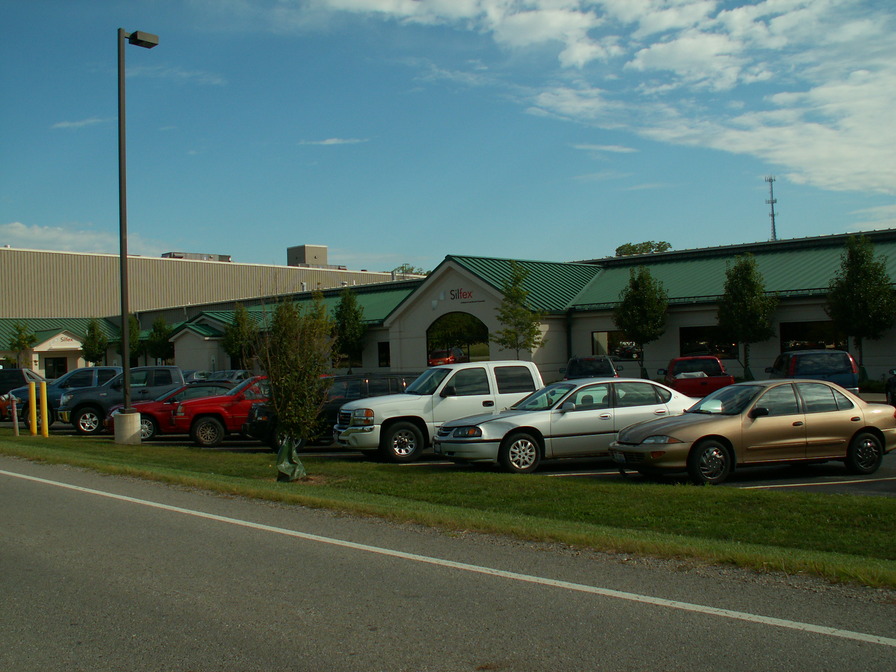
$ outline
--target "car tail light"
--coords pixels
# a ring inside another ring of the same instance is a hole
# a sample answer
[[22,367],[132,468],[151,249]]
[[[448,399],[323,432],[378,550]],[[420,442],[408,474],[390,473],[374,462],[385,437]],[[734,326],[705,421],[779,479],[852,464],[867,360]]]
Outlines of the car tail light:
[[796,372],[796,366],[798,358],[791,356],[788,363],[788,377],[794,377]]
[[853,358],[851,354],[847,353],[851,364],[853,374],[857,374],[858,372],[858,368],[854,358]]

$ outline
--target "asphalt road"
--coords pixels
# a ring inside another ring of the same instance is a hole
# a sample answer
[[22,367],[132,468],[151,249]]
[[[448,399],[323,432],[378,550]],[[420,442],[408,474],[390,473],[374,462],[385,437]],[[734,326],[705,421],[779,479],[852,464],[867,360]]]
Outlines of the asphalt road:
[[586,552],[555,545],[522,543],[491,536],[429,529],[203,493],[164,485],[0,456],[0,671],[153,670],[202,672],[310,670],[689,670],[893,670],[896,659],[896,592],[832,586],[814,580]]

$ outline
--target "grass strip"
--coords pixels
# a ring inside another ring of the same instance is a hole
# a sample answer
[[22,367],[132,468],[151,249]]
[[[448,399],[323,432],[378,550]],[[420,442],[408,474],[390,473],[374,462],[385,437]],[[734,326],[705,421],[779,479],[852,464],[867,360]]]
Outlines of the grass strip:
[[0,429],[0,453],[205,489],[225,494],[381,517],[451,529],[506,534],[529,540],[560,542],[610,552],[694,559],[767,571],[814,574],[832,580],[896,589],[896,500],[891,498],[748,490],[618,481],[517,476],[467,468],[423,464],[408,467],[360,461],[353,454],[340,459],[304,456],[310,479],[294,483],[277,483],[274,454],[256,449],[202,450],[166,442],[124,447],[105,437],[13,437],[9,430]]

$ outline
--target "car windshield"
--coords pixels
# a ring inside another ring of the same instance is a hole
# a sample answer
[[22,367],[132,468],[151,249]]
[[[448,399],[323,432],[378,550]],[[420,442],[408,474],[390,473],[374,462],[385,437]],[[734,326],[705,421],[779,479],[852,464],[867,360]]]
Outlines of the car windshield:
[[443,380],[447,377],[451,370],[446,368],[433,368],[427,370],[411,383],[405,390],[405,394],[414,394],[423,396],[428,395],[432,395],[439,386]]
[[550,409],[554,406],[571,391],[576,387],[575,385],[562,383],[548,386],[535,391],[525,397],[512,406],[511,409],[525,411],[537,411]]
[[[167,390],[155,398],[154,401],[158,402],[165,401],[168,397],[172,396],[172,390]],[[179,393],[184,390],[187,386],[183,386],[174,391],[175,394]]]
[[718,414],[725,415],[736,415],[742,413],[755,397],[766,388],[760,385],[733,385],[718,390],[705,397],[686,411],[688,413]]

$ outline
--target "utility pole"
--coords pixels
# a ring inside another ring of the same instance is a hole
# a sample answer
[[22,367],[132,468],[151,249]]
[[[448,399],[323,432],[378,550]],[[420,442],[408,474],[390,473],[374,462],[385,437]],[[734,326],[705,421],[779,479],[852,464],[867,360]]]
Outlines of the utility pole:
[[770,198],[765,202],[770,205],[771,231],[771,241],[776,241],[777,239],[776,235],[775,214],[775,207],[776,200],[773,193],[773,184],[775,181],[775,176],[765,176],[765,181],[769,183],[769,188]]

